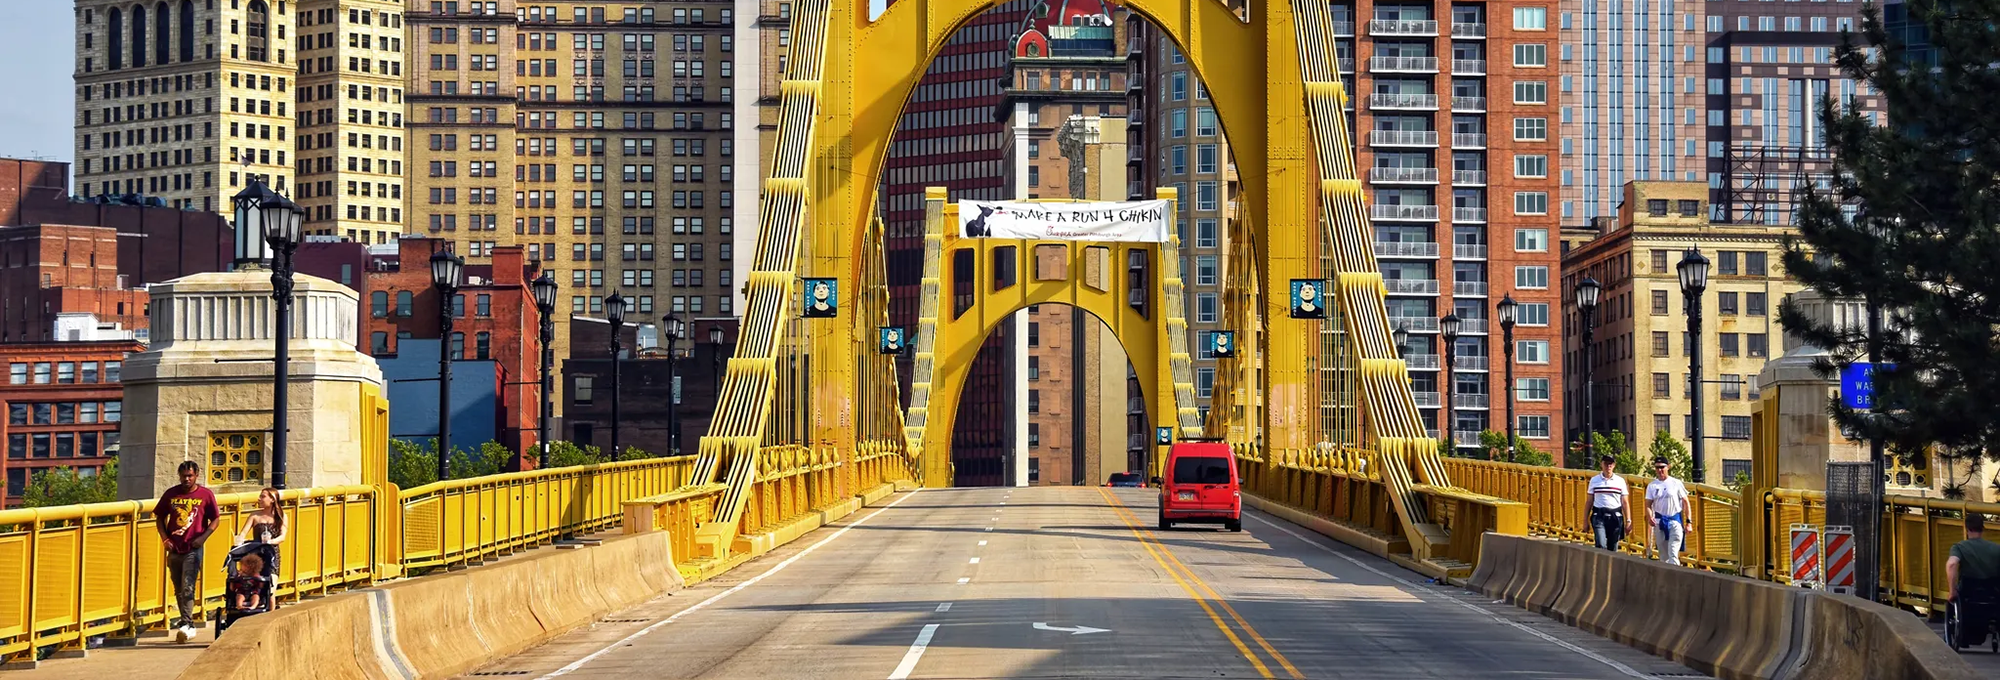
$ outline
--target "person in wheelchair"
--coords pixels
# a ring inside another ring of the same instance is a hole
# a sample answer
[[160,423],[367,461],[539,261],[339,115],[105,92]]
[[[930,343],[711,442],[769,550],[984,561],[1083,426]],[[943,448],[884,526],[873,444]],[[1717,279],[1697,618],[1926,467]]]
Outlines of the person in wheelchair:
[[1984,539],[1985,519],[1981,513],[1967,513],[1964,520],[1967,539],[1952,546],[1946,565],[1948,590],[1947,641],[1955,649],[1978,646],[1993,638],[1995,651],[2000,653],[2000,635],[1995,635],[1993,629],[1996,622],[2000,622],[2000,544]]

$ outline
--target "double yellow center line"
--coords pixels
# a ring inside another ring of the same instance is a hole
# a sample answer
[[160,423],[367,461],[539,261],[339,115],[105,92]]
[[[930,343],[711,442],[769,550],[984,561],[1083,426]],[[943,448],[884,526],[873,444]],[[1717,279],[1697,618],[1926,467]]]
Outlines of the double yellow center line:
[[[1100,487],[1100,492],[1115,512],[1147,551],[1203,610],[1215,625],[1264,678],[1277,678],[1265,661],[1243,641],[1247,636],[1294,680],[1303,680],[1305,676],[1248,623],[1232,606],[1180,560],[1149,530],[1141,528],[1143,524],[1114,494]],[[1218,606],[1236,626],[1231,626],[1217,611]]]

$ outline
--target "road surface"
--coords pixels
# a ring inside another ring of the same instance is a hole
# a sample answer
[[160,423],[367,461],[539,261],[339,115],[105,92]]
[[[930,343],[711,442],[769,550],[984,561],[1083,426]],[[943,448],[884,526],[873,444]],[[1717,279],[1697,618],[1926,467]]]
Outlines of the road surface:
[[711,581],[620,613],[476,673],[528,680],[578,679],[975,678],[1704,678],[1690,669],[1457,589],[1433,584],[1416,574],[1260,513],[1247,513],[1241,534],[1203,526],[1158,532],[1153,490],[1079,487],[932,490],[901,494]]

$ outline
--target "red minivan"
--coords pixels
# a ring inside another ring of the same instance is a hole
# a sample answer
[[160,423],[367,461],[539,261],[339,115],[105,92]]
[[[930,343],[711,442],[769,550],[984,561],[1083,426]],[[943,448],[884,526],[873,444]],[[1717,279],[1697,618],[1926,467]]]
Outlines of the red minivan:
[[1171,445],[1165,465],[1166,477],[1153,480],[1161,487],[1159,526],[1163,531],[1180,522],[1219,522],[1229,531],[1241,531],[1241,501],[1237,467],[1229,444],[1224,442],[1182,442]]

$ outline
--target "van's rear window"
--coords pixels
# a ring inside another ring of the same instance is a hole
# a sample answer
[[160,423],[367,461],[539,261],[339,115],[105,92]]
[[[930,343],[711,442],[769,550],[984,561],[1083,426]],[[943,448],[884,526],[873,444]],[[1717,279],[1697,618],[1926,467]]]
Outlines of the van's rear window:
[[1226,484],[1231,482],[1227,459],[1218,457],[1183,457],[1176,459],[1173,472],[1173,481],[1177,484]]

